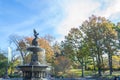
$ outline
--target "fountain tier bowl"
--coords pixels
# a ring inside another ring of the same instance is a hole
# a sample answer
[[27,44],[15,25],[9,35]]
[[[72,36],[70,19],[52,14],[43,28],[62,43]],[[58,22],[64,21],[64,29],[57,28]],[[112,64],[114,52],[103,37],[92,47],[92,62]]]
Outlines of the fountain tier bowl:
[[18,68],[19,68],[23,71],[42,71],[47,70],[45,69],[49,66],[45,65],[21,65],[23,66],[18,66]]
[[38,46],[31,46],[27,48],[28,51],[35,52],[39,52],[44,50]]

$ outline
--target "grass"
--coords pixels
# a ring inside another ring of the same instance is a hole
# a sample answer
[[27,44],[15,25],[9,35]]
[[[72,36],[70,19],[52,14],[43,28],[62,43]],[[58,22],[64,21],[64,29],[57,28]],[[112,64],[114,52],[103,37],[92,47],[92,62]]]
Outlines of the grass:
[[[72,69],[63,74],[64,77],[75,78],[81,77],[82,72],[81,69]],[[105,72],[102,77],[103,78],[111,79],[112,78],[116,76],[120,76],[120,71],[114,71],[112,76],[109,75],[109,71],[105,71]],[[90,70],[88,71],[84,71],[84,76],[90,76],[97,75],[97,72],[94,71],[94,72]],[[94,76],[97,78],[99,78],[99,76]]]
[[[81,76],[82,74],[82,73],[81,69],[72,69],[68,71],[64,74],[62,75],[65,77],[76,77],[76,78]],[[84,71],[84,75],[87,76],[91,76],[95,74],[95,72],[91,71]]]

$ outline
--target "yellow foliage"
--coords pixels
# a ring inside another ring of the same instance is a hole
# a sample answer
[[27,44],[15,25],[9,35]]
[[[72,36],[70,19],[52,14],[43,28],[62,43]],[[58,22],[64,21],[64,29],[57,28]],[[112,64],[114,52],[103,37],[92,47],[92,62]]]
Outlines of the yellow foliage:
[[118,56],[112,56],[112,59],[116,61],[120,61],[120,57]]
[[12,73],[13,74],[16,69],[15,67],[21,62],[18,60],[14,60],[14,61],[9,63],[8,72],[8,74]]

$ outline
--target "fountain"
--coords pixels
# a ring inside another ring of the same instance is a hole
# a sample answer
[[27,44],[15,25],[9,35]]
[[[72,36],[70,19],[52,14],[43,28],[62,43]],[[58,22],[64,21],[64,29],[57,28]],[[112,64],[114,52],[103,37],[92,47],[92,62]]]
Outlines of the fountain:
[[37,35],[39,35],[34,28],[33,32],[34,30],[34,37],[35,37],[32,41],[32,46],[28,47],[27,50],[28,51],[32,52],[31,58],[31,62],[27,65],[26,66],[25,64],[17,67],[20,68],[21,72],[22,70],[23,76],[23,80],[47,80],[46,75],[47,77],[46,68],[49,67],[45,64],[41,63],[38,61],[38,57],[37,53],[41,51],[45,52],[43,49],[38,46],[37,37],[38,39]]

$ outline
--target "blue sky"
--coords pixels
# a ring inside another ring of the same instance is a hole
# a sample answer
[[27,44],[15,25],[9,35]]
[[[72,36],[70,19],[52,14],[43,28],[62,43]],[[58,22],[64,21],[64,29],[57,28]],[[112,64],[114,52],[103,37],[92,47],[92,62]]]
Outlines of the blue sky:
[[109,19],[114,22],[120,22],[120,9],[119,4],[120,6],[120,1],[118,0],[0,0],[0,40],[1,38],[0,44],[0,48],[3,49],[7,48],[9,45],[9,35],[14,34],[16,34],[22,36],[32,36],[33,34],[33,29],[35,28],[40,35],[38,36],[44,36],[45,34],[49,34],[55,37],[57,41],[60,41],[64,39],[64,37],[72,27],[79,27],[83,21],[87,19],[93,14],[94,14],[97,16],[103,16]]

